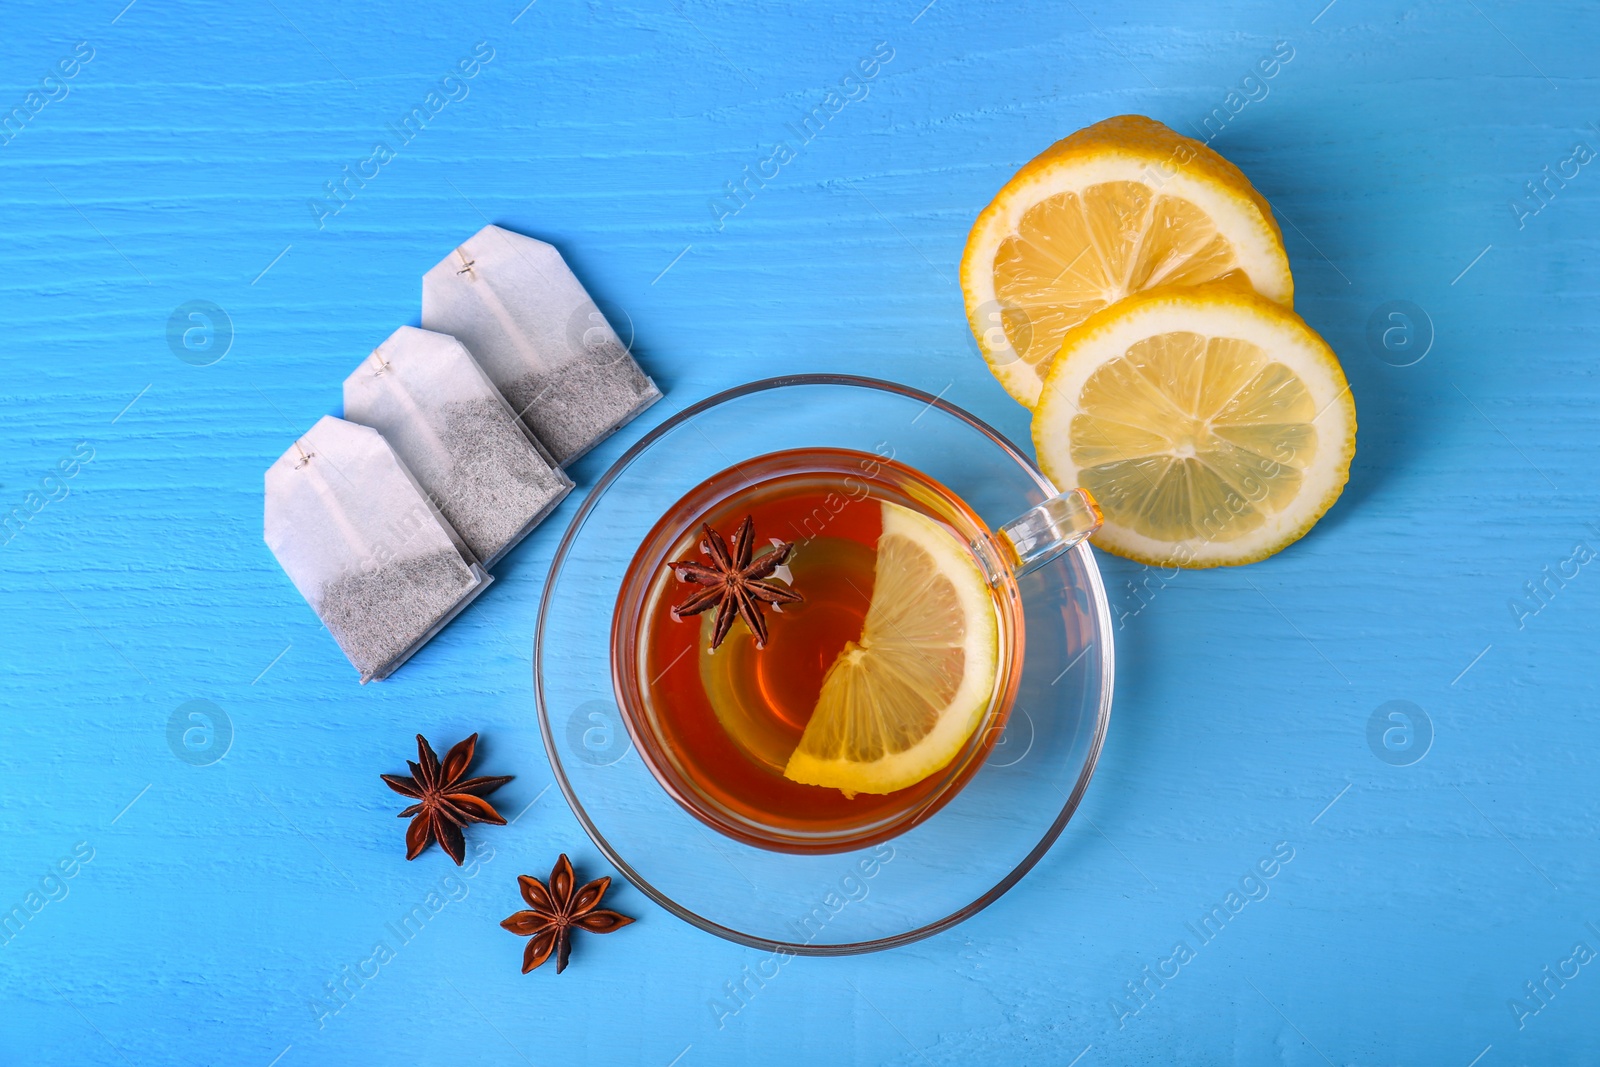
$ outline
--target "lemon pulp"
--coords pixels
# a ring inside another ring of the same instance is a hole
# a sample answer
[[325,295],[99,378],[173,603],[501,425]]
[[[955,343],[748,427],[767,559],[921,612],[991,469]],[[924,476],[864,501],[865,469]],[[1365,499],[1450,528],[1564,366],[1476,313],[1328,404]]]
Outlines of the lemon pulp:
[[1014,397],[1031,408],[1065,339],[1091,315],[1133,293],[1168,284],[1198,284],[1229,277],[1279,303],[1291,303],[1293,286],[1280,233],[1269,206],[1237,168],[1206,146],[1146,117],[1129,115],[1094,124],[1053,145],[1019,170],[980,214],[968,238],[960,273],[970,326],[993,373]]
[[1037,365],[1057,354],[1067,331],[1102,308],[1135,291],[1166,283],[1195,283],[1223,277],[1237,268],[1233,247],[1204,212],[1186,200],[1158,194],[1141,182],[1117,181],[1088,186],[1081,191],[1055,194],[1033,205],[1023,215],[1016,233],[1004,239],[994,257],[995,290],[1008,340],[1023,359]]
[[1058,484],[1081,485],[1095,495],[1106,521],[1094,541],[1111,551],[1156,565],[1211,566],[1251,562],[1272,554],[1305,533],[1336,499],[1346,481],[1354,449],[1355,411],[1342,370],[1326,344],[1291,311],[1234,286],[1214,285],[1149,290],[1095,315],[1065,344],[1036,409],[1033,434],[1043,468]]
[[827,671],[814,711],[783,774],[798,783],[836,788],[846,793],[888,793],[910,786],[947,765],[961,751],[985,715],[993,697],[999,662],[1000,625],[989,583],[966,546],[937,521],[903,506],[883,501],[883,531],[877,546],[874,588],[859,641],[849,642]]

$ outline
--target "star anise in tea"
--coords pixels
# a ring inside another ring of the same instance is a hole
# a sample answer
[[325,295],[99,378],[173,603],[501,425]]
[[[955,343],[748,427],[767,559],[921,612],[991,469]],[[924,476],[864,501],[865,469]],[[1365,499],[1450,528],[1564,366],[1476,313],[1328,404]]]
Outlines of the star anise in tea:
[[417,734],[418,762],[408,761],[412,777],[383,774],[379,777],[395,792],[418,801],[398,814],[400,818],[413,818],[406,835],[408,860],[414,860],[435,839],[458,866],[464,861],[464,841],[462,829],[467,823],[478,822],[505,825],[506,821],[484,797],[512,780],[510,776],[463,778],[474,757],[477,733],[450,748],[442,763],[423,736]]
[[602,877],[577,888],[574,871],[567,856],[562,853],[551,873],[548,886],[529,876],[521,875],[518,880],[523,898],[531,909],[520,911],[502,921],[501,926],[514,934],[531,937],[525,948],[522,972],[527,973],[543,964],[554,954],[558,975],[567,966],[573,932],[579,929],[599,934],[609,933],[634,922],[632,918],[598,906],[610,885],[610,877]]
[[708,524],[702,523],[706,550],[711,560],[711,565],[692,560],[673,561],[669,565],[680,582],[697,584],[705,587],[670,609],[675,620],[699,614],[715,606],[717,610],[711,642],[711,649],[718,648],[729,632],[735,618],[742,618],[753,635],[757,649],[765,647],[769,635],[761,604],[797,603],[804,598],[788,588],[766,580],[786,561],[793,548],[793,543],[782,543],[752,561],[754,547],[753,520],[747,515],[733,536],[732,547]]

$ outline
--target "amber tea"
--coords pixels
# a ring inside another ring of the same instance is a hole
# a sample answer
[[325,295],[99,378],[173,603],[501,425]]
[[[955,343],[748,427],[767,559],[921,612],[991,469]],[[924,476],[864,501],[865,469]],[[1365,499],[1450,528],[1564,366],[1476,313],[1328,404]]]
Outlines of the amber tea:
[[980,519],[942,485],[887,457],[833,448],[771,453],[717,474],[682,498],[644,539],[623,585],[613,624],[613,665],[620,705],[636,746],[658,780],[689,812],[720,831],[757,846],[793,851],[840,851],[887,839],[930,816],[974,774],[1004,723],[1020,672],[1023,638],[1021,608],[1011,570],[995,561],[990,535]]

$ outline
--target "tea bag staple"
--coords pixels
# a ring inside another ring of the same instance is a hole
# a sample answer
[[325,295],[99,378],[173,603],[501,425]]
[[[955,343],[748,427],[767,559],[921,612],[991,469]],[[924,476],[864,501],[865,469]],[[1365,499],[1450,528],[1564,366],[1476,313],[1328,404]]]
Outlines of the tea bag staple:
[[387,677],[492,581],[466,545],[435,508],[379,431],[326,415],[265,472],[264,539],[291,580],[333,636],[364,682]]
[[470,238],[423,276],[422,328],[455,336],[472,352],[518,414],[559,464],[568,464],[655,401],[662,394],[638,366],[554,246],[490,224]]
[[574,485],[532,437],[467,349],[453,336],[402,326],[380,345],[344,382],[345,418],[380,431],[446,519],[486,568],[490,568],[562,500]]

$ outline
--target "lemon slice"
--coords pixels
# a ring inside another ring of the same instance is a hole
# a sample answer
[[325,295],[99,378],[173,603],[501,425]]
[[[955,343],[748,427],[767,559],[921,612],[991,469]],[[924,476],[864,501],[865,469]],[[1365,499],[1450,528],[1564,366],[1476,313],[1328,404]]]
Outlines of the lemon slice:
[[993,373],[1013,397],[1030,408],[1036,403],[1043,380],[1069,331],[1099,310],[1132,293],[1161,284],[1197,284],[1234,274],[1270,300],[1291,306],[1293,285],[1280,231],[1269,206],[1237,168],[1208,147],[1144,116],[1124,115],[1093,124],[1055,144],[1017,171],[978,217],[969,236],[960,270],[969,324]]
[[1292,311],[1234,285],[1215,283],[1205,286],[1160,288],[1133,296],[1095,315],[1071,334],[1052,368],[1033,419],[1033,437],[1042,467],[1056,484],[1088,488],[1102,508],[1104,523],[1093,541],[1102,548],[1146,564],[1204,567],[1250,563],[1273,554],[1305,534],[1336,500],[1346,482],[1355,447],[1356,416],[1353,400],[1338,360],[1326,343]]
[[937,522],[908,508],[884,502],[882,533],[878,542],[873,591],[859,642],[849,642],[826,673],[814,712],[783,774],[796,782],[840,789],[848,795],[889,793],[911,785],[944,767],[958,754],[986,714],[995,687],[999,658],[999,625],[988,582],[966,547]]

